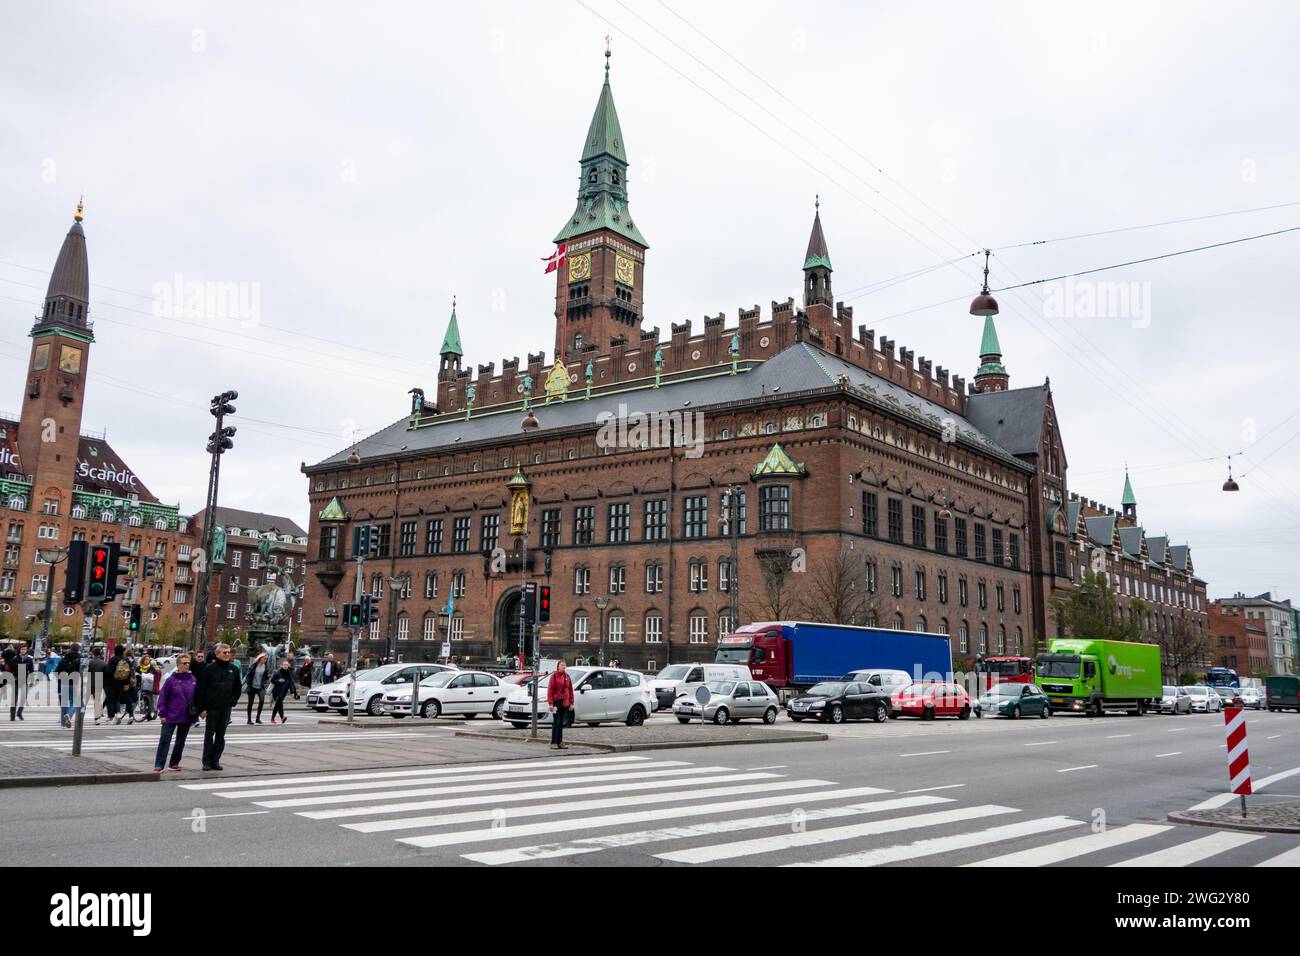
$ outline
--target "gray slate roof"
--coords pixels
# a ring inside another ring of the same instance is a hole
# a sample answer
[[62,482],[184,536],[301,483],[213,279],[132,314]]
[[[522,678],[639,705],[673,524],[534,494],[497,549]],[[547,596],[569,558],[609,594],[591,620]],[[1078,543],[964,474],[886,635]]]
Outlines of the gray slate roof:
[[1120,527],[1119,532],[1120,541],[1123,551],[1129,556],[1137,559],[1140,555],[1143,532],[1143,527]]
[[1188,565],[1188,557],[1189,549],[1187,545],[1172,545],[1169,550],[1172,564],[1175,569],[1181,572],[1186,572]]
[[[955,419],[958,441],[1027,471],[1028,466],[1008,453],[966,419],[903,388],[821,350],[803,341],[734,376],[725,373],[711,377],[666,381],[656,390],[647,379],[630,384],[624,389],[612,388],[585,400],[580,389],[574,391],[568,401],[546,405],[534,400],[532,407],[541,424],[540,432],[581,427],[597,429],[599,415],[620,415],[620,404],[628,414],[695,410],[795,392],[835,387],[839,374],[846,374],[850,387],[862,398],[896,416],[940,431],[943,418]],[[365,461],[429,450],[463,447],[520,434],[521,403],[477,410],[469,420],[451,414],[413,431],[408,429],[409,417],[405,417],[357,443],[356,452]],[[343,465],[352,447],[348,447],[320,462],[316,467]]]
[[1152,563],[1163,565],[1166,561],[1168,546],[1168,540],[1167,536],[1161,536],[1157,537],[1148,537],[1147,542],[1150,559]]
[[1089,538],[1094,543],[1103,547],[1109,547],[1112,541],[1115,524],[1115,515],[1098,515],[1084,518]]
[[215,510],[217,521],[224,528],[236,527],[242,530],[254,530],[260,533],[274,530],[281,534],[287,534],[296,537],[306,537],[307,533],[292,520],[286,517],[219,506]]
[[967,401],[967,416],[978,429],[1013,455],[1035,454],[1039,448],[1047,396],[1046,384],[1028,388],[972,394]]

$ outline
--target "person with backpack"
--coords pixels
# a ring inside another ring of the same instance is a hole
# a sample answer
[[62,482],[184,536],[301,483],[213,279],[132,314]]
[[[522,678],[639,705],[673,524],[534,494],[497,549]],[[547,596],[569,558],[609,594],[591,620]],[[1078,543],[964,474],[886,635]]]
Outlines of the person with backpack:
[[148,721],[153,719],[158,715],[154,705],[162,682],[162,673],[161,669],[148,654],[144,654],[141,659],[137,679],[139,687],[140,702],[143,712],[142,720]]
[[108,664],[104,659],[102,649],[96,648],[91,651],[91,658],[89,663],[87,676],[88,686],[84,692],[89,695],[89,701],[93,703],[93,719],[95,724],[99,725],[103,716],[105,707],[104,700],[104,695]]
[[281,724],[286,722],[284,707],[285,700],[289,693],[295,689],[297,677],[292,666],[292,662],[287,658],[282,658],[279,668],[275,670],[270,679],[273,702],[273,707],[270,722],[275,725],[277,713]]
[[158,697],[158,714],[161,724],[160,738],[154,761],[154,771],[161,773],[174,735],[175,741],[167,766],[170,771],[179,771],[185,743],[189,731],[197,716],[197,710],[194,703],[197,685],[197,680],[190,671],[191,659],[190,654],[182,653],[177,657],[175,669],[163,685]]
[[199,717],[205,719],[202,770],[221,771],[220,759],[224,751],[226,729],[230,721],[232,709],[240,701],[242,681],[232,662],[232,651],[229,645],[222,643],[215,646],[212,658],[205,666],[196,686],[195,704]]
[[72,728],[77,708],[77,686],[80,680],[80,656],[78,650],[73,646],[60,659],[53,678],[59,683],[59,696],[61,703],[61,724],[66,728]]
[[132,679],[132,661],[125,653],[125,646],[118,644],[115,648],[106,668],[106,679],[105,684],[107,717],[111,723],[120,724],[125,714],[125,709],[128,705]]

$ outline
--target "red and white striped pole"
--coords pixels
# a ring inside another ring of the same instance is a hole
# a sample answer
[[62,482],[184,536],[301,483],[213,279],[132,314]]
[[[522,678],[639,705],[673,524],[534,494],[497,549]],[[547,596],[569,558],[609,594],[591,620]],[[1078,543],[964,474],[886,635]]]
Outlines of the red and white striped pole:
[[1228,767],[1231,792],[1241,796],[1242,817],[1247,816],[1245,796],[1252,793],[1244,709],[1239,707],[1225,707],[1224,712]]

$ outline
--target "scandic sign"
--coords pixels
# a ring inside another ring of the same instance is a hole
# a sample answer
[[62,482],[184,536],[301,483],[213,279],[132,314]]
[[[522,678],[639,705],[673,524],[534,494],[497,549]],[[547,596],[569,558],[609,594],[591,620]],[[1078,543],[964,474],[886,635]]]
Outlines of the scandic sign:
[[136,476],[124,468],[119,470],[110,464],[96,467],[87,462],[78,460],[78,476],[134,488],[137,484]]

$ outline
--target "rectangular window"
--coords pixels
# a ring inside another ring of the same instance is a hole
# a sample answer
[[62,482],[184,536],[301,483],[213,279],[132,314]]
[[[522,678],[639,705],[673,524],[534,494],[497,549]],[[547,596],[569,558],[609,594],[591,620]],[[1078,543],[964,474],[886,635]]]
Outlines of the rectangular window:
[[926,538],[927,530],[926,512],[924,506],[912,505],[912,542],[914,546],[923,548],[927,546]]
[[986,583],[981,580],[977,584],[978,607],[982,610],[987,609],[987,590]]
[[968,599],[968,584],[965,577],[959,577],[958,583],[959,585],[959,605],[962,607],[967,607],[969,602]]
[[646,643],[662,643],[662,617],[657,614],[648,614],[645,619],[645,636],[644,638]]
[[965,519],[957,518],[954,521],[954,539],[955,549],[954,553],[958,556],[963,558],[967,556],[967,523]]
[[425,532],[425,554],[430,555],[441,554],[443,549],[443,519],[431,519],[426,521]]
[[1019,535],[1013,532],[1009,534],[1009,549],[1010,567],[1017,569],[1020,567],[1020,546]]
[[917,569],[915,573],[915,584],[916,598],[919,600],[925,600],[926,594],[926,578],[924,569]]
[[496,549],[499,542],[500,514],[485,514],[480,517],[480,552],[489,553]]
[[626,567],[620,564],[618,565],[612,565],[609,570],[609,594],[621,594],[625,592],[626,586]]
[[464,571],[455,571],[452,577],[452,593],[455,598],[464,598],[466,591],[466,576]]
[[404,557],[414,556],[416,552],[417,528],[417,522],[413,521],[401,522],[399,541],[399,556]]
[[660,593],[663,589],[663,565],[656,562],[651,562],[646,565],[646,593]]
[[937,590],[938,601],[942,604],[947,604],[947,576],[945,572],[938,573]]
[[760,531],[781,531],[790,529],[790,485],[766,485],[760,488]]
[[608,506],[607,542],[614,544],[627,543],[630,539],[630,503],[626,502],[612,503]]
[[[742,490],[736,492],[736,500],[734,507],[737,518],[737,535],[744,535],[748,533],[747,524],[747,492]],[[722,534],[729,537],[731,533],[730,521],[731,517],[731,507],[728,501],[728,492],[724,492],[720,498],[720,511]]]
[[869,537],[878,537],[878,497],[876,493],[863,491],[862,496],[862,510],[863,534]]
[[707,618],[702,615],[692,615],[689,619],[689,640],[691,644],[703,644],[707,643]]
[[653,499],[644,501],[643,541],[661,541],[666,540],[667,532],[667,499]]
[[453,528],[453,538],[452,553],[468,553],[469,549],[471,529],[471,516],[462,516],[454,519]]
[[684,506],[684,537],[689,538],[702,538],[708,536],[708,496],[686,496]]
[[1012,596],[1013,598],[1013,612],[1020,615],[1022,609],[1020,588],[1018,586],[1013,588]]
[[7,541],[12,542],[22,542],[23,524],[11,522],[8,526],[7,533]]
[[464,640],[464,619],[458,612],[450,621],[451,639],[454,642]]
[[590,593],[590,569],[587,567],[580,567],[575,569],[575,594],[581,595]]
[[403,615],[398,618],[397,627],[397,640],[402,641],[409,640],[409,626],[410,622],[409,617]]
[[867,562],[866,567],[866,585],[867,593],[872,594],[876,593],[877,587],[877,568],[875,562]]
[[435,615],[431,614],[427,614],[423,619],[422,634],[422,639],[426,641],[432,641],[437,639],[437,619]]
[[1067,561],[1066,544],[1063,542],[1056,542],[1054,547],[1055,565],[1055,574],[1060,577],[1067,578],[1070,576]]
[[228,589],[230,593],[238,594],[239,590],[239,580],[236,576],[231,576]]
[[391,546],[392,528],[391,524],[377,525],[379,532],[379,543],[377,556],[383,558],[391,557]]
[[625,618],[620,614],[613,614],[607,619],[608,641],[611,643],[623,643],[625,638]]
[[976,523],[974,526],[974,558],[978,561],[986,561],[986,530],[984,524]]
[[327,525],[321,527],[319,545],[319,556],[320,560],[332,561],[338,558],[339,527],[335,525]]
[[995,593],[996,609],[1000,612],[1005,610],[1005,599],[1004,586],[1000,583],[995,586]]
[[435,600],[438,595],[438,575],[434,572],[426,573],[425,580],[425,600]]
[[39,574],[32,577],[31,592],[34,594],[44,594],[48,583],[48,575]]
[[890,498],[887,503],[888,521],[888,540],[895,543],[903,543],[902,503],[897,499]]
[[901,567],[896,565],[891,568],[891,594],[896,597],[900,597],[902,593],[902,578]]
[[542,548],[555,548],[559,546],[561,533],[561,511],[557,509],[547,509],[542,512],[541,528],[542,532]]
[[936,513],[933,520],[934,532],[934,542],[935,550],[941,553],[948,553],[948,525],[947,520],[942,518]]
[[572,641],[580,643],[586,643],[589,639],[589,617],[584,613],[578,613],[573,619]]
[[226,616],[228,620],[235,620],[237,613],[237,604],[234,602],[230,602],[227,606],[227,612]]
[[577,506],[574,511],[574,545],[591,545],[594,541],[595,522],[594,511],[594,506]]
[[703,592],[708,590],[708,565],[707,561],[691,561],[689,568],[690,586],[690,591],[696,593]]
[[731,581],[731,566],[729,560],[724,559],[719,561],[718,568],[718,579],[719,591],[726,593],[730,591]]
[[1003,532],[999,529],[993,529],[992,533],[993,563],[999,566],[1003,564],[1004,557],[1003,542]]

